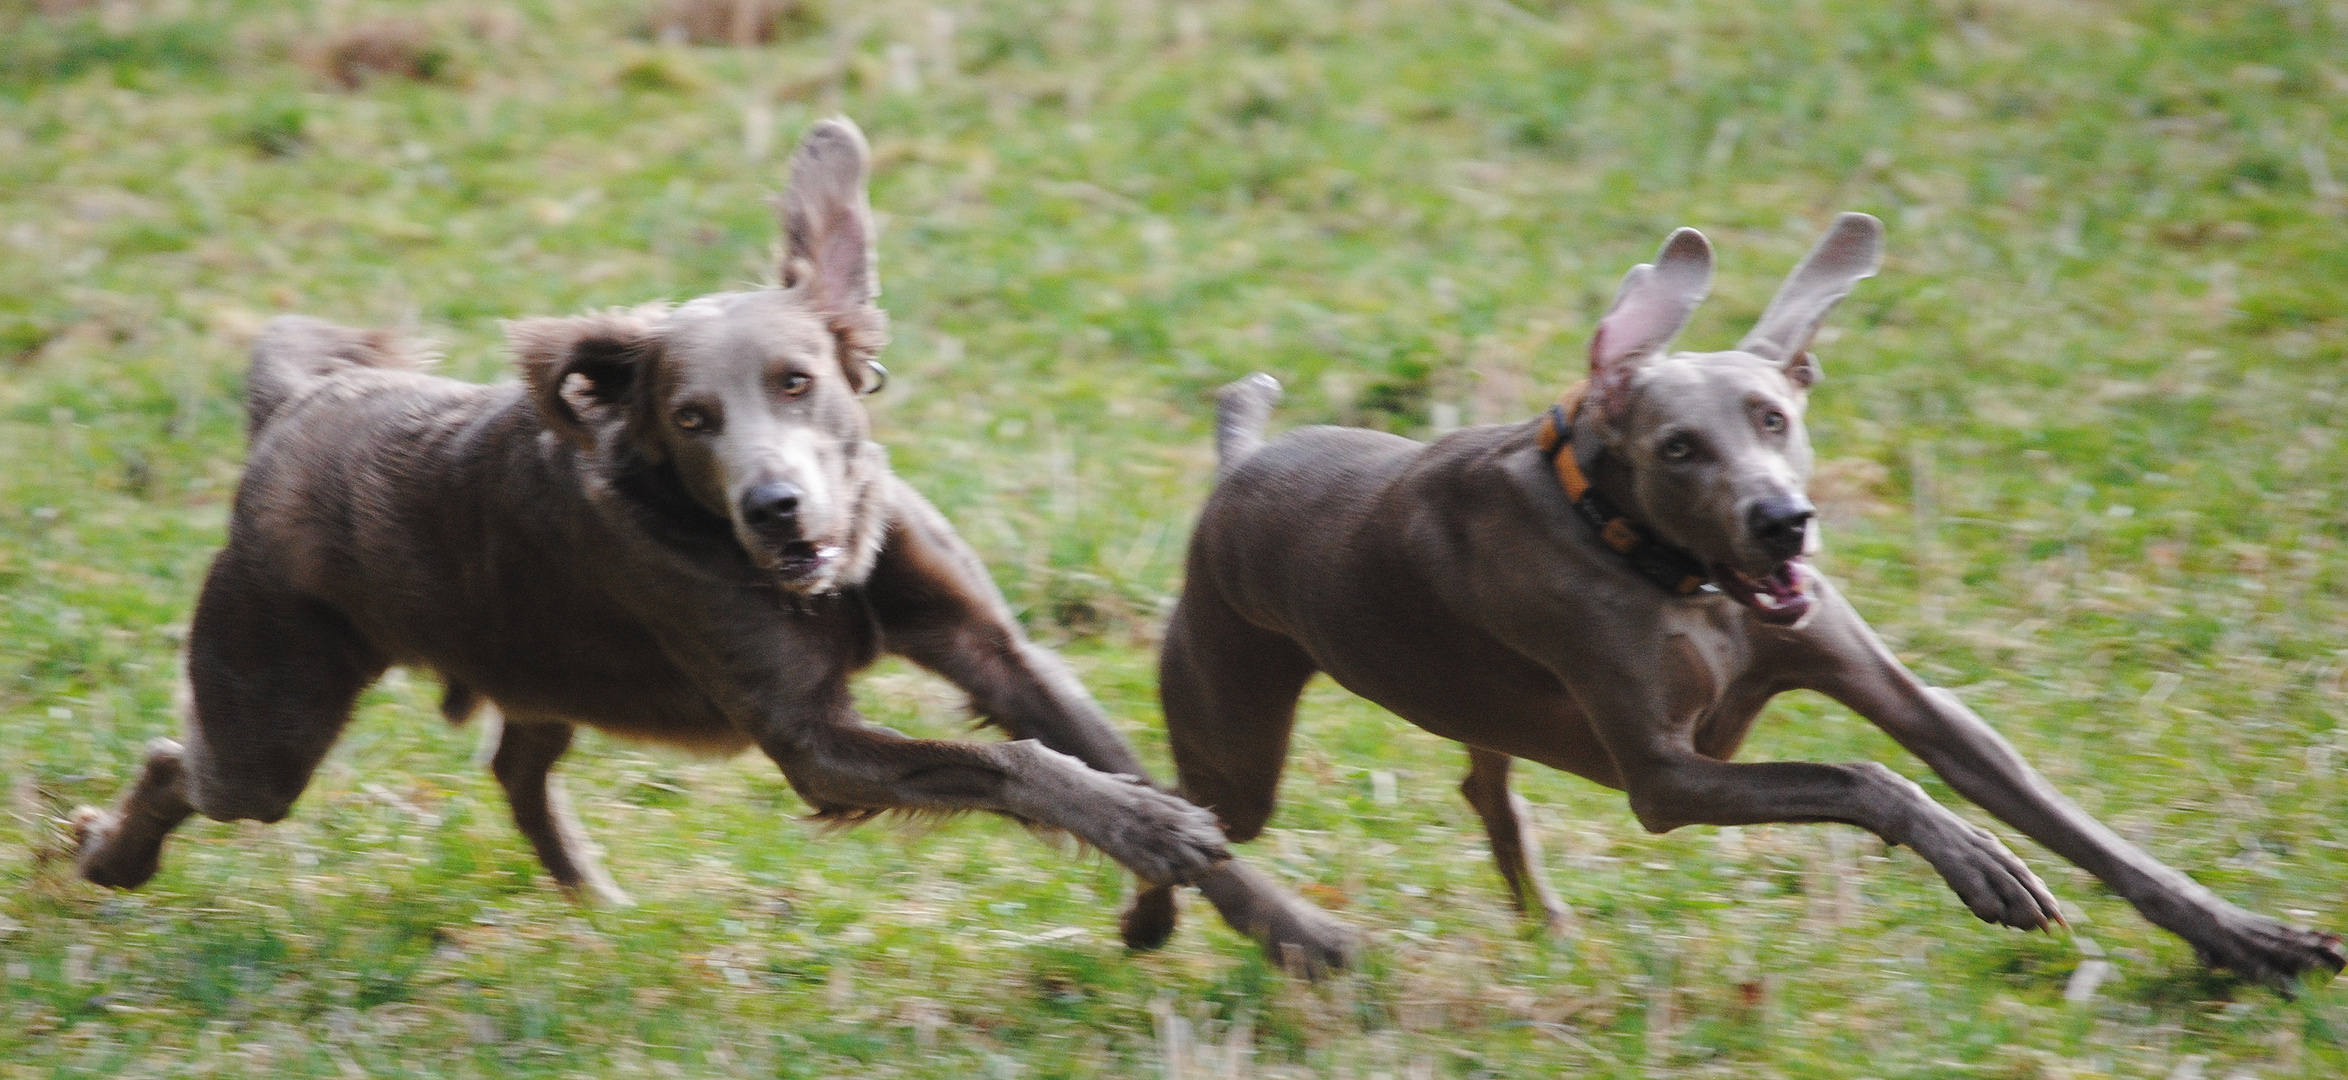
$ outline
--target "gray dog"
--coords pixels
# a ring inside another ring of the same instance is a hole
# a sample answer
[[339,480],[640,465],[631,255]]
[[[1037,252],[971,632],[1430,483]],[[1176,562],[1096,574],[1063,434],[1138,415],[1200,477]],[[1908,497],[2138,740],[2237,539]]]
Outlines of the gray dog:
[[[1220,817],[1232,841],[1253,839],[1270,815],[1300,689],[1316,670],[1430,731],[1469,744],[1471,768],[1462,790],[1484,821],[1498,865],[1520,905],[1558,920],[1565,912],[1540,875],[1521,804],[1506,785],[1511,758],[1528,758],[1626,792],[1639,822],[1655,833],[1693,824],[1842,821],[1916,850],[1980,919],[2029,930],[2060,920],[2058,905],[2037,877],[1994,837],[1927,798],[1918,786],[1880,764],[1730,763],[1759,711],[1778,692],[1810,688],[1840,701],[1884,729],[1968,798],[2096,876],[2212,964],[2282,987],[2313,967],[2342,968],[2341,939],[2244,912],[2129,844],[2055,792],[1975,712],[1905,669],[1836,590],[1803,562],[1813,509],[1804,492],[1813,460],[1800,417],[1820,370],[1808,347],[1823,317],[1880,263],[1880,223],[1864,214],[1840,216],[1734,350],[1709,354],[1665,351],[1710,286],[1711,249],[1695,230],[1675,232],[1654,264],[1633,269],[1594,335],[1588,381],[1537,421],[1464,430],[1429,445],[1362,429],[1306,428],[1265,445],[1259,436],[1279,388],[1260,374],[1224,390],[1218,432],[1221,475],[1191,542],[1186,585],[1164,641],[1160,685],[1182,792]],[[1174,923],[1168,893],[1145,892],[1126,917],[1128,940],[1162,939]]]
[[[80,874],[104,886],[137,887],[155,874],[165,836],[193,812],[222,820],[284,818],[347,721],[357,695],[394,663],[429,668],[446,680],[446,716],[461,723],[485,699],[504,716],[492,769],[549,874],[567,889],[618,901],[549,774],[579,725],[716,753],[760,747],[821,816],[853,822],[884,812],[994,811],[1081,838],[1154,885],[1196,881],[1242,930],[1345,941],[1329,920],[1230,861],[1211,816],[1145,782],[1137,759],[1057,657],[1026,640],[978,559],[933,507],[890,472],[859,399],[885,375],[874,359],[885,337],[865,187],[868,149],[851,123],[818,124],[797,151],[781,209],[787,247],[778,287],[707,296],[673,308],[513,323],[509,333],[525,381],[486,387],[424,375],[392,337],[292,317],[275,320],[256,343],[249,381],[251,453],[228,532],[197,603],[186,655],[192,698],[183,742],[156,740],[137,783],[115,811],[77,811]],[[885,651],[908,657],[966,689],[979,713],[1024,741],[988,744],[912,739],[861,720],[847,680]]]

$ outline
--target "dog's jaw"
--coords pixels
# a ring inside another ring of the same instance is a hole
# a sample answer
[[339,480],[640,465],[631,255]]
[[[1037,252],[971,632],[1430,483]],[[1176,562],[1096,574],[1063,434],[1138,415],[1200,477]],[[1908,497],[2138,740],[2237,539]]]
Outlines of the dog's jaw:
[[813,580],[824,573],[843,553],[844,549],[837,544],[799,540],[771,546],[762,543],[744,544],[753,564],[761,570],[775,575],[786,584]]
[[1729,567],[1717,566],[1713,568],[1713,582],[1727,595],[1750,610],[1759,621],[1774,626],[1788,626],[1799,622],[1812,610],[1813,602],[1809,589],[1813,572],[1800,556],[1789,560],[1765,577],[1755,578]]
[[762,544],[744,544],[744,550],[751,562],[775,586],[787,592],[803,596],[819,596],[834,592],[856,582],[842,572],[848,549],[840,542],[800,540],[773,546]]

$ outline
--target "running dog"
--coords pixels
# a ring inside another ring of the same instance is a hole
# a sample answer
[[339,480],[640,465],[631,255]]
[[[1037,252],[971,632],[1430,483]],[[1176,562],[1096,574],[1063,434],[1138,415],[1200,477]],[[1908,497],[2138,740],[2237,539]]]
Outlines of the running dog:
[[[1198,882],[1241,928],[1317,927],[1332,951],[1350,943],[1340,927],[1231,861],[1212,816],[1148,784],[1138,760],[1058,657],[1026,640],[980,561],[937,510],[890,471],[860,400],[886,378],[864,139],[848,121],[817,124],[797,149],[780,210],[786,246],[777,286],[706,296],[681,305],[510,324],[521,381],[486,387],[430,376],[392,335],[286,316],[258,338],[249,377],[249,458],[228,531],[196,605],[185,660],[192,695],[183,739],[152,742],[141,776],[115,809],[77,811],[78,872],[102,886],[136,888],[156,873],[165,837],[190,815],[273,822],[285,817],[347,722],[356,697],[395,663],[437,672],[452,723],[493,702],[503,720],[491,767],[546,871],[565,889],[615,903],[626,899],[597,863],[550,772],[579,726],[721,754],[758,746],[822,818],[853,822],[886,812],[991,811],[1081,838],[1154,886]],[[884,652],[904,656],[961,686],[978,712],[1019,740],[997,744],[915,739],[866,723],[853,708],[848,679]]]
[[[1525,757],[1623,791],[1642,826],[1658,833],[1697,823],[1842,822],[1922,855],[1980,919],[2029,930],[2061,920],[2055,898],[2007,847],[1880,763],[1731,762],[1760,710],[1778,692],[1816,689],[1879,725],[1973,802],[2096,876],[2215,965],[2285,989],[2305,971],[2343,967],[2342,939],[2244,912],[2127,842],[2054,791],[1989,725],[1947,691],[1922,684],[1804,556],[1813,537],[1804,403],[1822,371],[1809,346],[1823,318],[1880,263],[1880,223],[1861,213],[1840,216],[1734,350],[1705,353],[1667,351],[1710,285],[1711,248],[1692,228],[1673,233],[1655,263],[1634,268],[1593,336],[1588,379],[1537,420],[1458,431],[1430,445],[1367,430],[1314,426],[1265,443],[1260,434],[1280,389],[1258,374],[1222,391],[1218,429],[1220,476],[1191,540],[1185,586],[1162,646],[1161,692],[1182,794],[1215,812],[1235,843],[1256,837],[1270,815],[1300,690],[1315,671],[1434,733],[1468,744],[1471,766],[1462,790],[1485,824],[1496,861],[1519,905],[1558,922],[1566,913],[1543,878],[1521,801],[1507,786],[1511,760]],[[1144,892],[1126,916],[1128,941],[1162,940],[1174,925],[1169,893]]]

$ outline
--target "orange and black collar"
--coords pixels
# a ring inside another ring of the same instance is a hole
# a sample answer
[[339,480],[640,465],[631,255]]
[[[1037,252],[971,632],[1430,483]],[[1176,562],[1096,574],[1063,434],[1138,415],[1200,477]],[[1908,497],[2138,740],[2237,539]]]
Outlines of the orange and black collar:
[[1708,586],[1709,576],[1701,561],[1653,537],[1594,487],[1572,447],[1574,429],[1588,385],[1585,381],[1569,388],[1541,419],[1538,444],[1577,511],[1589,522],[1605,545],[1623,557],[1638,574],[1675,595],[1692,595]]

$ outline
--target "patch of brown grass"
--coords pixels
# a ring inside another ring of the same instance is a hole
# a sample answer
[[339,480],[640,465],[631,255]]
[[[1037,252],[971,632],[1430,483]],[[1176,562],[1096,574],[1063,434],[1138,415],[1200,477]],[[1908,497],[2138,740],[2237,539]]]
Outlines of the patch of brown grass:
[[1810,494],[1830,523],[1844,527],[1852,526],[1864,519],[1889,512],[1892,508],[1889,496],[1890,469],[1874,459],[1846,457],[1824,459],[1817,462],[1810,485]]
[[701,45],[756,45],[772,43],[787,23],[812,23],[813,10],[797,0],[663,0],[655,8],[651,21],[653,37]]
[[387,77],[428,83],[447,75],[450,53],[438,43],[430,28],[412,19],[382,18],[363,22],[325,38],[307,51],[310,66],[343,90],[357,90],[374,79]]

